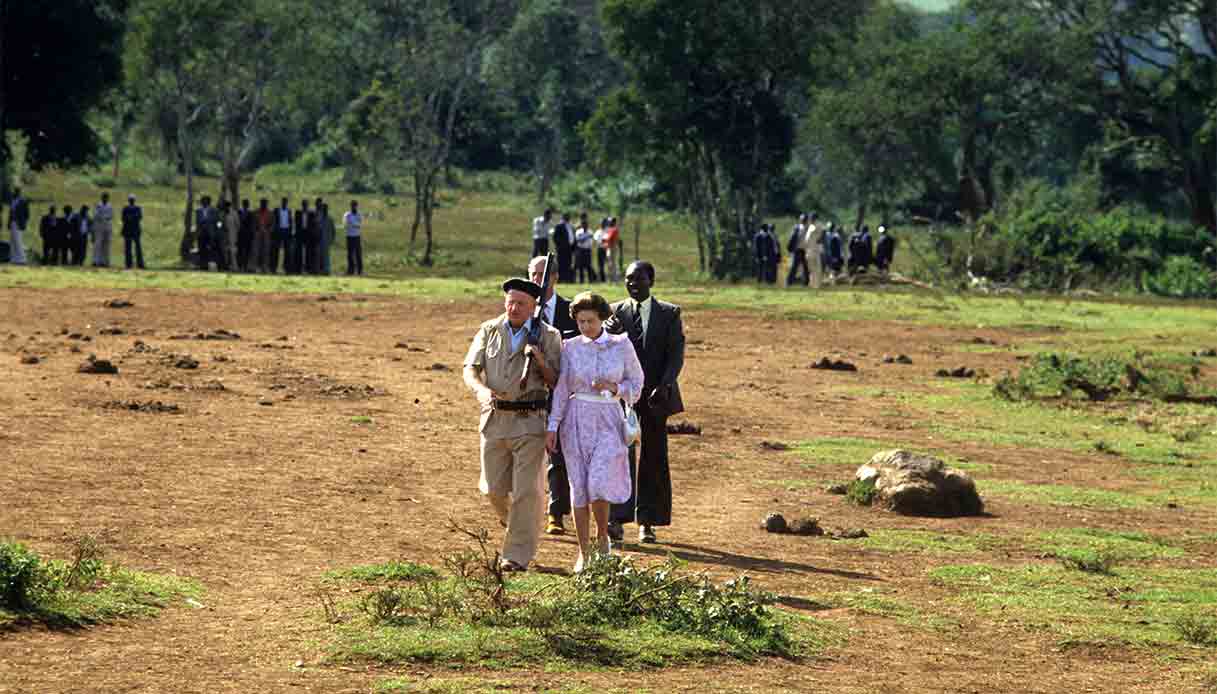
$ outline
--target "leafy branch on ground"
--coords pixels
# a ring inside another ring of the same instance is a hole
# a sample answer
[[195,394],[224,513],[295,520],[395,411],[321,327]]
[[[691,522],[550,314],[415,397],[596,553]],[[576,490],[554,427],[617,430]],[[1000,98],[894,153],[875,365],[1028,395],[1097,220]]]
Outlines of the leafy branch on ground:
[[102,548],[94,537],[84,536],[74,541],[70,560],[43,559],[21,543],[0,541],[0,627],[10,627],[26,623],[40,623],[54,627],[78,627],[120,618],[154,614],[171,600],[196,594],[198,590],[182,579],[128,570],[105,560]]
[[[504,657],[519,663],[553,658],[621,665],[661,663],[723,657],[748,659],[764,656],[794,658],[805,652],[807,643],[794,629],[800,619],[773,608],[776,597],[754,587],[747,576],[716,584],[703,573],[686,572],[684,564],[675,558],[648,568],[616,555],[596,560],[573,578],[532,574],[507,577],[498,567],[498,553],[489,545],[488,532],[469,530],[451,522],[450,528],[471,540],[470,548],[444,558],[445,571],[415,564],[415,570],[383,572],[394,577],[372,579],[376,587],[344,606],[349,613],[340,620],[338,654],[392,661],[456,660],[475,661]],[[330,574],[345,579],[376,574],[373,567]],[[392,562],[400,569],[407,562]]]

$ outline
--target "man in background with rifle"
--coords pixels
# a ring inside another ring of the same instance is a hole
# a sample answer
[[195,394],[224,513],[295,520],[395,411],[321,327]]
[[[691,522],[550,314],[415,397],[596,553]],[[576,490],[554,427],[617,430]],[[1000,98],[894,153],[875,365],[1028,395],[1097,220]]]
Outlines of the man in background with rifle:
[[[529,278],[543,288],[538,309],[545,324],[557,328],[563,340],[577,336],[579,332],[576,322],[570,315],[570,302],[556,292],[559,276],[550,269],[546,280],[546,269],[552,267],[553,255],[534,257],[529,264]],[[565,461],[559,444],[558,451],[548,454],[546,474],[549,493],[545,533],[551,535],[561,535],[565,533],[563,517],[571,513],[569,481],[566,470]]]
[[[524,278],[512,278],[503,283],[504,313],[482,324],[474,336],[464,361],[463,382],[475,393],[480,407],[481,492],[486,495],[506,532],[501,552],[500,568],[505,571],[524,571],[533,560],[539,543],[545,496],[543,470],[548,397],[557,380],[561,356],[561,338],[557,329],[543,323],[539,303],[543,286]],[[547,283],[551,269],[545,268],[543,278]]]

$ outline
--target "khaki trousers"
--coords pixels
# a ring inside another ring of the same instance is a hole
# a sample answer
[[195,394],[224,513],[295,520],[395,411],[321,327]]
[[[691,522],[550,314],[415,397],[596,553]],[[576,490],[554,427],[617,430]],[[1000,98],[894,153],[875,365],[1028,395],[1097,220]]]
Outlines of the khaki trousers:
[[545,502],[544,481],[544,437],[540,435],[527,435],[511,438],[487,438],[484,434],[481,438],[481,477],[479,485],[481,492],[487,496],[500,521],[505,522],[507,526],[501,556],[526,568],[535,556],[539,543]]

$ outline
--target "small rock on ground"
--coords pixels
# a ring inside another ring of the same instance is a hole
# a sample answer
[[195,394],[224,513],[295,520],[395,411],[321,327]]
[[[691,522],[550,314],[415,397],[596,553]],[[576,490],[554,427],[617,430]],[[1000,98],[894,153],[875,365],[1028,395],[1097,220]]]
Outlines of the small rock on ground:
[[108,360],[102,359],[97,359],[95,355],[90,355],[87,360],[78,367],[78,372],[89,374],[117,374],[118,370],[116,366]]

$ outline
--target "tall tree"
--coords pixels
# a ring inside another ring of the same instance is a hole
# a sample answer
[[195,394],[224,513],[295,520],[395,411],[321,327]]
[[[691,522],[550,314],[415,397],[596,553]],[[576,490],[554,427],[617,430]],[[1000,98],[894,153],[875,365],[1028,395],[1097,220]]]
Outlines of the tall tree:
[[124,35],[127,0],[58,0],[54,2],[40,2],[4,0],[0,5],[0,132],[11,129],[23,131],[29,138],[32,163],[36,166],[49,163],[72,165],[83,163],[95,157],[100,140],[86,120],[87,115],[122,77],[121,49]]
[[1156,0],[1152,2],[1126,2],[1122,0],[1041,0],[1034,9],[1010,6],[1011,0],[974,0],[977,8],[995,11],[1020,10],[1046,21],[1088,51],[1089,59],[1080,66],[1088,78],[1088,89],[1077,94],[1077,105],[1095,109],[1107,126],[1107,152],[1114,154],[1135,154],[1135,158],[1160,169],[1187,200],[1193,222],[1217,235],[1217,6],[1210,0]]
[[239,9],[238,0],[136,0],[130,14],[130,29],[126,54],[128,79],[134,87],[156,95],[152,99],[172,102],[177,151],[186,177],[186,194],[180,254],[183,261],[187,259],[193,244],[192,213],[194,202],[194,173],[201,146],[201,137],[213,106],[211,81],[217,77],[214,72],[217,27],[222,27]]
[[515,0],[368,0],[381,37],[384,61],[379,76],[370,89],[376,105],[375,123],[385,142],[397,152],[412,177],[415,209],[410,241],[412,249],[421,225],[426,239],[420,264],[427,266],[433,264],[433,219],[441,176],[448,164],[459,116],[474,96],[486,49],[509,24],[517,5]]
[[680,190],[682,205],[692,212],[705,269],[719,277],[739,277],[750,273],[751,254],[746,251],[750,234],[766,208],[769,183],[788,163],[795,129],[791,101],[805,92],[811,69],[809,54],[812,44],[853,23],[868,3],[839,0],[811,0],[793,3],[783,0],[762,0],[750,3],[723,3],[712,0],[606,0],[602,7],[607,43],[625,65],[630,84],[602,102],[586,130],[590,146],[602,164],[631,163]]

